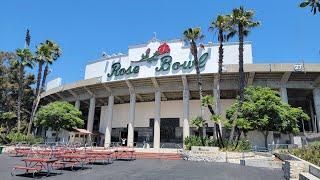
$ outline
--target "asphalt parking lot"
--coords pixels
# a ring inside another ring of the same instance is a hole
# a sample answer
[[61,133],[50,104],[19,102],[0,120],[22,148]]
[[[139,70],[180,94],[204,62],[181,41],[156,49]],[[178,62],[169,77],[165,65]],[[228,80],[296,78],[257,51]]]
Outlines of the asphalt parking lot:
[[[77,170],[73,171],[69,170],[63,170],[61,174],[53,175],[48,177],[44,176],[36,176],[35,179],[62,180],[124,180],[128,179],[133,180],[139,180],[143,179],[152,180],[165,180],[178,179],[184,180],[188,179],[219,180],[268,180],[266,179],[275,180],[280,180],[284,179],[282,170],[267,169],[263,168],[247,167],[234,164],[220,163],[193,162],[180,160],[135,160],[133,161],[114,161],[114,163],[106,165],[93,165],[92,169]],[[11,176],[10,173],[13,166],[18,164],[23,165],[23,163],[19,157],[11,157],[5,154],[0,154],[0,180],[24,180],[33,179],[32,177],[20,176]]]

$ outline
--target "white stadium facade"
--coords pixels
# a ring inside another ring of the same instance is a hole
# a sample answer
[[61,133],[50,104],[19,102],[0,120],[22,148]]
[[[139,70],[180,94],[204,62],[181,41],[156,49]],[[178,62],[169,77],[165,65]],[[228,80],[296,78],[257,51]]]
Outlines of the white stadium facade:
[[[99,59],[86,65],[84,80],[62,85],[60,77],[49,82],[46,91],[41,94],[44,103],[60,100],[73,103],[75,107],[82,111],[85,122],[85,128],[92,133],[92,141],[101,146],[109,147],[123,138],[127,139],[127,146],[141,147],[145,142],[154,148],[171,148],[182,144],[183,138],[194,134],[195,130],[190,124],[190,119],[197,117],[200,113],[200,104],[193,58],[187,45],[181,40],[171,40],[163,42],[153,38],[151,41],[145,44],[130,46],[127,54],[104,55]],[[269,87],[279,91],[282,100],[295,107],[301,107],[313,119],[308,122],[300,122],[300,131],[310,135],[318,134],[320,130],[320,64],[262,64],[253,64],[252,47],[251,43],[244,43],[244,68],[247,86],[251,85]],[[199,60],[203,82],[204,95],[213,95],[215,100],[220,103],[223,118],[227,109],[233,104],[238,93],[238,43],[227,43],[224,47],[223,73],[220,82],[221,96],[217,96],[218,44],[207,43],[204,48],[199,50]],[[291,140],[287,134],[269,133],[268,143],[287,143]],[[252,131],[248,136],[253,144],[264,146],[263,135]],[[204,116],[207,121],[206,131],[209,137],[213,135],[213,124],[209,119],[210,114],[207,109]],[[49,130],[46,137],[50,137]]]

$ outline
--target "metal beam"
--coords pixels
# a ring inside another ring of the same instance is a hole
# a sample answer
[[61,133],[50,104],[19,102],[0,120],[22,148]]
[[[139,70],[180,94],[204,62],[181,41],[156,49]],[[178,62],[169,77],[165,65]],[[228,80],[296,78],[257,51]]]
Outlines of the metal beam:
[[282,76],[281,80],[280,81],[281,84],[284,85],[287,83],[292,73],[293,72],[285,72]]
[[141,95],[137,94],[135,91],[135,89],[131,82],[129,80],[125,80],[127,85],[129,89],[129,92],[132,93],[136,93],[136,95],[137,98],[141,101],[143,101],[143,99]]
[[254,78],[255,76],[255,72],[250,72],[249,75],[247,82],[248,87],[249,86],[253,85]]
[[68,91],[73,97],[77,98],[78,96],[76,93],[71,90],[68,90]]
[[96,100],[98,101],[98,102],[102,104],[103,107],[106,103],[105,100],[104,102],[102,98],[100,98]]
[[118,96],[114,96],[114,98],[118,100],[120,103],[121,104],[125,103],[124,102],[124,100]]
[[65,99],[64,96],[61,95],[61,92],[59,92],[55,94],[61,99],[64,100]]
[[160,90],[161,94],[163,100],[167,100],[167,99],[166,95],[162,92],[160,87],[155,77],[151,77],[151,80],[155,89],[156,90]]
[[57,101],[57,98],[53,96],[55,94],[52,94],[47,96],[48,97],[54,101]]
[[89,89],[85,86],[84,85],[84,89],[91,95],[89,96],[94,96],[94,93]]
[[[102,84],[103,86],[107,91],[110,95],[113,95],[113,93],[112,89],[105,84]],[[125,101],[118,96],[114,96],[114,98],[118,100],[118,102],[119,100],[121,104],[125,103],[123,102]]]

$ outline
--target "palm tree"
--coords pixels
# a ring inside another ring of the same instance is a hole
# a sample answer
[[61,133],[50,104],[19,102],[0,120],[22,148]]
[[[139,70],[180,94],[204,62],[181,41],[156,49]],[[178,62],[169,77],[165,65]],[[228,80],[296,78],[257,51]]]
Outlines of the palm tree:
[[[37,86],[36,84],[36,97],[33,103],[30,120],[29,121],[27,133],[30,134],[32,126],[36,111],[40,102],[40,97],[41,93],[44,89],[46,84],[46,80],[49,73],[49,65],[51,65],[61,56],[62,52],[58,44],[54,43],[53,41],[47,40],[45,42],[40,44],[37,48],[36,54],[36,58],[35,58],[38,63]],[[42,68],[43,70],[43,65],[45,65],[45,68],[43,72]]]
[[[230,16],[226,15],[227,16],[219,15],[218,15],[216,19],[211,24],[209,28],[209,30],[216,31],[218,32],[219,50],[218,72],[217,76],[218,81],[217,82],[217,96],[220,97],[220,79],[222,72],[223,60],[224,52],[223,43],[228,40],[229,36],[227,36],[227,33],[231,31],[232,27],[230,23]],[[217,98],[216,105],[215,103],[216,109],[216,113],[217,115],[221,115],[221,107],[220,98]],[[216,120],[215,123],[216,131],[219,135],[219,138],[222,139],[221,135],[222,133],[221,123],[218,124]]]
[[308,7],[306,6],[310,6],[311,8],[311,12],[313,12],[314,16],[317,12],[317,8],[319,13],[320,11],[320,4],[319,0],[305,0],[304,2],[300,3],[300,7],[303,8]]
[[[190,45],[190,51],[193,56],[194,60],[195,70],[196,68],[197,80],[198,88],[199,90],[200,102],[202,102],[203,96],[202,81],[200,73],[199,63],[198,56],[198,48],[196,43],[204,37],[201,32],[201,29],[199,28],[188,28],[188,29],[184,31],[183,36],[184,34],[184,38]],[[203,118],[204,110],[203,106],[201,104],[200,111],[200,118]],[[203,136],[207,135],[206,134],[205,128],[203,128]]]
[[[245,74],[244,75],[243,63],[244,43],[244,38],[247,37],[251,29],[260,25],[260,22],[256,21],[253,20],[254,15],[254,11],[250,10],[245,10],[244,7],[240,6],[240,8],[237,8],[233,9],[232,13],[230,16],[230,21],[233,27],[233,29],[228,35],[229,39],[230,38],[236,34],[238,35],[239,41],[239,103],[238,112],[241,112],[242,105],[244,100]],[[234,127],[234,124],[231,132],[230,139],[234,138],[233,137],[235,125]]]
[[20,132],[21,126],[21,109],[23,93],[23,89],[24,71],[25,67],[29,67],[32,68],[32,59],[33,55],[32,54],[28,48],[24,48],[26,49],[17,49],[16,51],[17,59],[13,61],[17,66],[19,69],[18,87],[18,91],[17,110],[17,131]]

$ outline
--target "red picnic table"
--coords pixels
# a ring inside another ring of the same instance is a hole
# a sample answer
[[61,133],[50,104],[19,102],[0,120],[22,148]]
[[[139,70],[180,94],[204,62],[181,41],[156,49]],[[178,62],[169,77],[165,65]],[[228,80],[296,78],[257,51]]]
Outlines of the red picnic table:
[[105,165],[106,160],[108,163],[113,162],[113,160],[112,156],[113,152],[109,151],[86,151],[85,154],[88,155],[90,163],[91,162],[96,162],[100,160],[102,160]]
[[53,170],[53,164],[58,161],[58,159],[40,158],[25,158],[21,160],[25,162],[25,166],[20,166],[18,165],[13,167],[13,168],[11,172],[12,177],[14,175],[14,171],[18,169],[21,170],[25,170],[25,174],[26,173],[32,172],[34,178],[35,173],[39,172],[44,171],[47,173],[47,177]]
[[25,154],[31,150],[31,148],[27,147],[18,147],[14,149],[15,155],[16,156],[22,156],[27,155]]
[[74,166],[78,164],[82,165],[81,166],[81,169],[84,169],[84,165],[88,163],[89,163],[89,156],[85,154],[64,154],[57,157],[62,161],[59,163],[63,163],[71,165],[72,170]]
[[117,159],[132,160],[134,160],[135,159],[134,154],[135,151],[132,149],[122,148],[118,148],[120,149],[115,149],[114,151],[116,160]]

